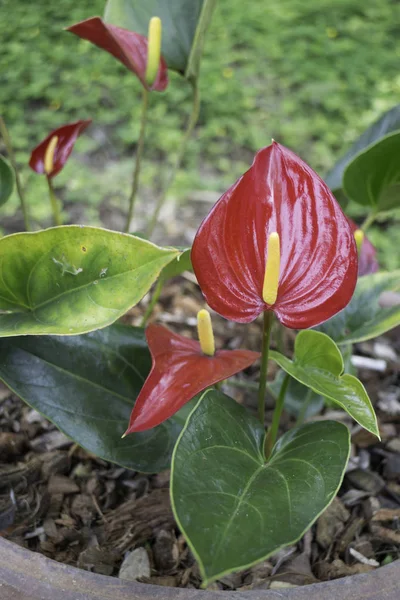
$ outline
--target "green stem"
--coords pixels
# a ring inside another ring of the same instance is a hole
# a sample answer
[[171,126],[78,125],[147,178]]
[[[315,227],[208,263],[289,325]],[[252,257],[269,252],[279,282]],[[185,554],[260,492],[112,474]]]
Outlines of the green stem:
[[365,233],[367,230],[375,220],[377,216],[378,213],[376,212],[371,212],[366,218],[361,226],[361,230]]
[[160,297],[164,282],[160,279],[159,279],[157,283],[150,301],[148,306],[143,317],[140,325],[141,327],[145,327],[149,318],[150,317],[157,302],[159,298]]
[[59,205],[51,178],[47,176],[47,181],[48,185],[50,202],[54,220],[55,225],[58,226],[62,225],[62,221],[60,212]]
[[15,179],[17,191],[19,198],[24,220],[25,228],[29,232],[31,229],[30,222],[24,195],[16,161],[9,134],[5,123],[2,117],[0,115],[0,133],[3,139],[7,152],[9,159],[14,171],[15,175]]
[[273,313],[270,311],[264,311],[264,320],[262,342],[262,349],[261,364],[260,377],[258,391],[258,417],[262,425],[265,426],[265,398],[267,382],[268,359],[272,324],[273,320]]
[[307,410],[311,402],[313,394],[313,389],[309,388],[304,401],[299,412],[295,425],[296,426],[300,426],[304,421]]
[[149,91],[145,88],[143,89],[142,104],[142,109],[140,125],[140,130],[136,153],[135,156],[135,163],[133,175],[131,192],[129,198],[129,206],[125,229],[127,233],[129,232],[131,223],[133,217],[134,209],[139,183],[139,179],[144,146],[149,100]]
[[183,159],[188,142],[191,137],[198,120],[200,109],[200,96],[197,79],[192,82],[193,92],[193,99],[192,110],[180,148],[174,164],[170,171],[170,173],[165,186],[158,199],[154,212],[150,221],[146,232],[148,237],[151,236],[157,223],[160,211],[166,199],[169,189],[174,181]]
[[265,455],[268,460],[270,455],[275,444],[279,428],[280,419],[283,409],[286,392],[290,378],[289,374],[286,374],[281,387],[274,411],[273,416],[272,423],[265,440]]

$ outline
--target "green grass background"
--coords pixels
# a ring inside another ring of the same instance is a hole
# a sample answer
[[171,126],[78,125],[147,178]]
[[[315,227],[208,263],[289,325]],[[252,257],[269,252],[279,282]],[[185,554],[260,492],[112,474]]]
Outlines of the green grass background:
[[[171,195],[183,202],[191,190],[207,189],[222,192],[247,168],[256,150],[270,143],[271,137],[289,146],[323,175],[361,132],[384,111],[400,102],[400,3],[396,0],[252,0],[219,0],[207,39],[201,74],[202,108],[198,127]],[[104,0],[60,0],[56,1],[0,0],[0,112],[6,119],[22,170],[30,207],[35,219],[45,222],[48,206],[45,182],[26,167],[30,151],[52,128],[75,119],[91,117],[94,122],[90,130],[80,138],[72,157],[56,183],[68,205],[84,206],[84,219],[99,223],[98,206],[111,210],[124,210],[130,183],[132,155],[138,138],[141,88],[134,76],[107,54],[62,30],[67,26],[85,18],[103,13]],[[180,76],[173,75],[166,93],[152,95],[141,195],[151,199],[157,192],[180,143],[183,125],[190,109],[190,88]],[[398,265],[395,227],[385,224],[384,236],[376,226],[371,235],[379,248],[381,261],[390,269]],[[11,214],[17,206],[15,197],[12,202],[1,209],[4,217]]]

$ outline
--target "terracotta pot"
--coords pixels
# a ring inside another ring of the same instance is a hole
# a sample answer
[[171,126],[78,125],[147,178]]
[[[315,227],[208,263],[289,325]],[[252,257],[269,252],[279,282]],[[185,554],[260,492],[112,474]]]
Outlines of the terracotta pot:
[[369,573],[323,583],[302,587],[278,590],[258,590],[246,592],[217,592],[163,587],[123,581],[117,578],[98,575],[62,564],[46,558],[40,554],[32,552],[0,538],[0,600],[7,600],[400,600],[400,560]]

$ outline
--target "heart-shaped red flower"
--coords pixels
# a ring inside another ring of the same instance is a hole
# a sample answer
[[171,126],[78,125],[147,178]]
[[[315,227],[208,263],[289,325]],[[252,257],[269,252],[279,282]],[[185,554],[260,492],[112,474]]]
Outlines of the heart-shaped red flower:
[[126,434],[155,427],[172,416],[197,394],[206,388],[235,374],[249,366],[260,357],[259,353],[246,350],[217,350],[213,356],[208,356],[203,353],[199,342],[174,333],[161,325],[151,324],[146,328],[146,336],[153,362],[151,371],[136,401]]
[[161,55],[158,72],[153,85],[149,86],[146,82],[146,72],[148,52],[148,41],[147,37],[123,28],[104,23],[100,17],[93,17],[66,28],[66,29],[81,38],[87,40],[111,54],[131,71],[136,74],[144,87],[149,90],[161,91],[165,90],[168,84],[168,75],[166,62]]
[[[90,120],[80,120],[70,124],[64,125],[54,130],[32,151],[29,163],[30,167],[36,172],[40,174],[45,174],[51,178],[55,176],[61,171],[68,159],[73,149],[75,143],[80,134],[93,122]],[[53,149],[51,162],[52,167],[49,173],[46,173],[45,166],[45,161],[46,153],[50,144],[56,137],[56,143]]]
[[[283,324],[291,328],[301,329],[315,326],[331,317],[347,305],[353,294],[357,278],[357,249],[351,228],[339,205],[327,186],[313,170],[290,150],[275,142],[258,152],[251,167],[219,200],[201,225],[195,237],[191,256],[195,274],[208,304],[223,317],[238,322],[251,322],[263,311],[272,310]],[[280,267],[275,262],[277,293],[272,304],[266,302],[265,288],[266,268],[268,264],[267,248],[269,238],[274,238],[274,255],[280,253]]]

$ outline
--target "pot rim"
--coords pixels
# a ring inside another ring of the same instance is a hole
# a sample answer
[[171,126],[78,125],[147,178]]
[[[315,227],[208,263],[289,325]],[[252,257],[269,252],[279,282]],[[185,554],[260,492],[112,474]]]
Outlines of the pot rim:
[[2,600],[70,600],[252,600],[399,600],[400,560],[367,573],[306,586],[273,590],[231,591],[207,591],[191,589],[166,587],[127,581],[112,577],[96,574],[54,561],[38,553],[25,549],[10,541],[0,538],[0,596]]

